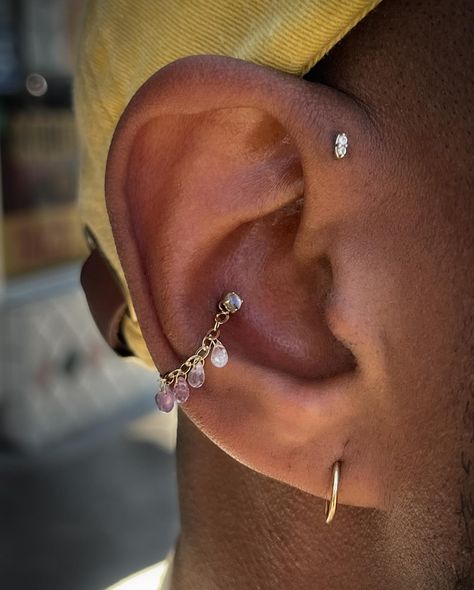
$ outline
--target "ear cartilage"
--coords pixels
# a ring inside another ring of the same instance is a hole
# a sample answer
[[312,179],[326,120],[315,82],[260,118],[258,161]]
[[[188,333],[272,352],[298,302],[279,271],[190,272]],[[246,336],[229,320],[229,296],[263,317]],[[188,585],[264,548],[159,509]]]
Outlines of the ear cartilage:
[[344,158],[347,152],[348,148],[348,139],[346,133],[339,133],[336,138],[335,143],[334,151],[336,158],[340,159]]
[[198,350],[177,368],[163,375],[160,379],[160,387],[158,392],[154,397],[159,410],[166,413],[170,412],[176,404],[181,404],[187,401],[190,391],[189,387],[200,388],[205,382],[204,364],[209,355],[212,364],[218,368],[224,367],[228,361],[228,354],[226,349],[219,339],[220,333],[220,326],[228,321],[231,315],[239,310],[243,302],[240,296],[234,292],[228,292],[218,304],[213,327],[204,337]]

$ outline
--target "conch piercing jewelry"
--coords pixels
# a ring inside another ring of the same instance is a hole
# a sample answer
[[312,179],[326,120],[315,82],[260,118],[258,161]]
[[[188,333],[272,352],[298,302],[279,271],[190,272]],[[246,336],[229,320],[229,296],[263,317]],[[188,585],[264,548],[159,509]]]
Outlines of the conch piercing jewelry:
[[336,138],[335,143],[334,151],[336,158],[340,159],[344,158],[347,152],[348,148],[348,139],[346,133],[339,133]]
[[326,524],[330,524],[334,518],[336,512],[337,504],[337,500],[340,478],[341,464],[340,460],[334,463],[332,470],[332,487],[330,501],[326,500],[325,507],[325,519]]
[[207,357],[211,354],[211,362],[215,367],[222,368],[228,363],[228,355],[227,351],[220,341],[220,326],[228,321],[231,315],[239,310],[243,302],[239,295],[234,292],[229,292],[218,304],[218,310],[214,319],[214,326],[204,337],[198,350],[177,368],[163,375],[160,380],[160,389],[154,397],[159,410],[166,413],[171,411],[176,403],[181,404],[187,401],[190,392],[189,387],[198,388],[202,386],[205,380],[204,364]]

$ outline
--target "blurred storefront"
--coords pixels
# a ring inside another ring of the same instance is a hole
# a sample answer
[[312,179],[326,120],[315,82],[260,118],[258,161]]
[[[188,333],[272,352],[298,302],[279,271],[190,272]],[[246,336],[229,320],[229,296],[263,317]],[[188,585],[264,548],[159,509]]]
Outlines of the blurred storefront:
[[[76,204],[76,186],[79,161],[71,98],[71,86],[75,49],[85,2],[78,0],[0,0],[0,310],[0,476],[12,486],[18,464],[24,471],[34,456],[35,470],[45,457],[70,457],[71,448],[90,448],[110,432],[155,444],[160,452],[173,453],[175,424],[172,417],[161,423],[157,413],[150,424],[156,375],[135,364],[119,359],[106,346],[93,323],[79,284],[79,269],[87,250]],[[30,578],[38,588],[64,588],[60,572],[48,571],[43,586],[37,571],[42,545],[25,546],[7,553],[0,560],[0,586],[13,590],[28,587]],[[177,529],[176,501],[172,497],[169,513],[171,517],[164,549],[149,560],[134,562],[135,569],[145,567],[162,557]],[[15,562],[23,552],[40,551],[28,575],[28,567],[19,575]],[[174,488],[172,462],[164,459],[163,475],[167,498]],[[3,488],[0,494],[0,520],[3,510],[10,510],[10,491]],[[14,518],[0,534],[0,542],[7,542],[15,529]],[[23,518],[36,498],[20,489],[16,498],[25,493]],[[122,567],[115,576],[104,577],[109,584],[134,571]],[[133,485],[150,485],[149,476],[134,473]],[[67,588],[94,588],[78,581]],[[81,545],[73,544],[70,551],[81,551]],[[47,529],[43,549],[48,552]],[[155,467],[152,461],[145,469]],[[62,540],[54,536],[54,544]]]

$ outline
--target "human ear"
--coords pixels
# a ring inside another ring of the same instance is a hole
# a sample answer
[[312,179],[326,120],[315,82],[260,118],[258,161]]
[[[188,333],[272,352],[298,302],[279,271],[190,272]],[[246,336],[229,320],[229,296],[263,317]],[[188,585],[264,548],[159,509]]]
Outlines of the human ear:
[[[383,456],[380,450],[384,443],[382,403],[366,385],[378,378],[377,339],[366,325],[370,287],[355,258],[374,192],[377,136],[364,110],[345,94],[262,67],[230,58],[203,56],[180,60],[159,71],[142,86],[122,116],[111,144],[106,177],[106,199],[116,245],[146,343],[160,372],[170,371],[192,354],[211,325],[217,303],[223,294],[234,289],[245,299],[242,309],[223,327],[221,339],[229,351],[229,364],[223,369],[208,368],[205,387],[193,391],[183,410],[215,443],[239,461],[260,472],[321,497],[327,496],[333,462],[342,461],[341,502],[364,506],[384,506]],[[342,161],[334,157],[334,141],[340,131],[349,137],[349,152]]]

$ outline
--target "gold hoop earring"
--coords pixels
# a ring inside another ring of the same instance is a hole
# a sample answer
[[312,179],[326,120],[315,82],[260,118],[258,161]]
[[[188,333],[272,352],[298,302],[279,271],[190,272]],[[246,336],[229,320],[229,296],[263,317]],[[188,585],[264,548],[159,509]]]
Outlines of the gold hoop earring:
[[336,512],[337,504],[337,500],[339,487],[341,466],[341,462],[338,461],[334,463],[332,470],[332,487],[330,501],[326,500],[325,505],[325,510],[326,524],[330,524],[334,518]]

